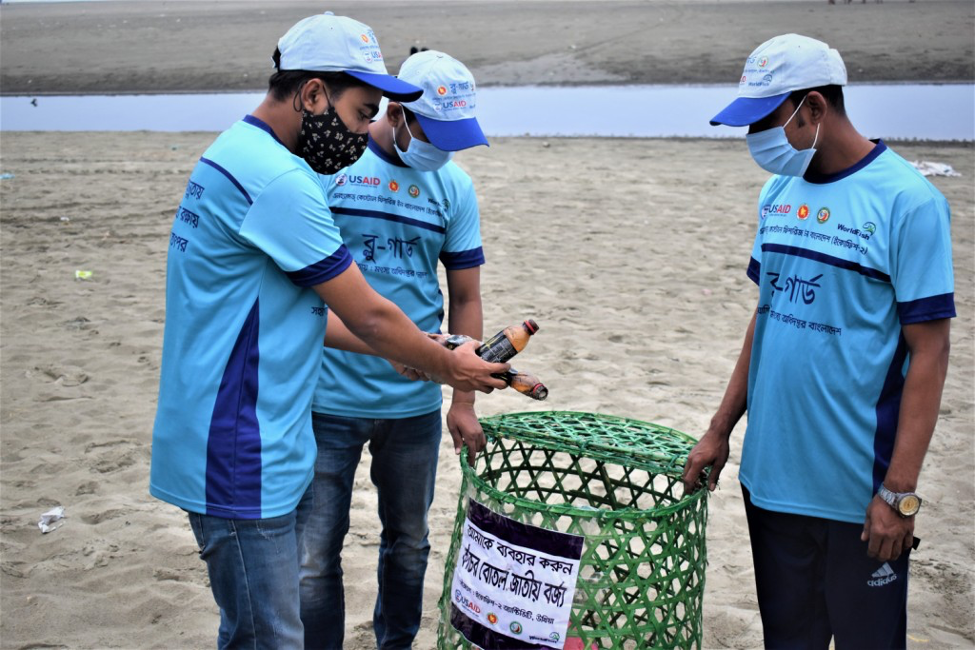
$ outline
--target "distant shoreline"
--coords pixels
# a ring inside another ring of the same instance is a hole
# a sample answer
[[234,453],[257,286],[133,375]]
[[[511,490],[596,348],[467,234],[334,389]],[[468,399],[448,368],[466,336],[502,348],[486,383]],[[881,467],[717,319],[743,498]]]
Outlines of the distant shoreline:
[[[820,38],[839,49],[847,65],[850,83],[972,83],[974,78],[974,3],[954,0],[830,5],[824,0],[707,2],[675,3],[623,0],[559,2],[553,0],[413,2],[385,0],[376,2],[333,2],[328,8],[366,22],[377,32],[390,72],[396,72],[412,46],[439,48],[467,63],[483,86],[555,85],[736,84],[746,55],[759,43],[776,34],[794,31]],[[319,1],[283,0],[272,5],[245,0],[214,3],[122,1],[3,4],[0,26],[0,86],[4,95],[176,93],[181,92],[248,92],[262,89],[272,70],[269,58],[279,37],[298,20],[323,9]]]
[[[215,94],[237,94],[264,93],[267,89],[262,87],[234,89],[223,88],[207,89],[176,89],[162,91],[158,89],[121,89],[109,91],[61,92],[54,91],[32,92],[16,92],[0,91],[0,96],[7,97],[83,96],[148,95]],[[598,83],[564,83],[517,84],[511,83],[482,83],[481,87],[499,88],[510,87],[540,86],[544,87],[627,86],[653,85],[658,86],[725,86],[733,89],[733,84],[720,82],[704,83],[648,84],[638,83],[616,83],[612,82]],[[920,80],[893,80],[856,82],[848,86],[883,85],[975,85],[974,79],[962,79],[958,80],[942,80],[929,82]],[[68,0],[79,2],[109,2],[117,0]],[[46,2],[55,2],[64,0],[42,0]]]

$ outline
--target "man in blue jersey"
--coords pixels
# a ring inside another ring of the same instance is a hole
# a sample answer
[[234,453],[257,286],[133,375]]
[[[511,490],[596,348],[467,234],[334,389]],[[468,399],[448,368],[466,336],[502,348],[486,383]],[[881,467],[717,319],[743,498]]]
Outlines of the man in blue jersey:
[[422,89],[387,75],[376,37],[366,25],[327,13],[298,22],[278,43],[268,95],[254,111],[217,138],[193,170],[170,235],[167,270],[165,327],[158,408],[154,428],[150,491],[155,496],[186,510],[221,613],[218,647],[298,648],[304,645],[298,591],[297,508],[312,480],[316,449],[309,415],[329,307],[342,317],[348,329],[379,353],[438,377],[463,390],[491,390],[505,385],[489,375],[507,366],[485,363],[469,350],[452,353],[428,339],[394,304],[375,293],[360,274],[333,221],[317,173],[332,173],[358,159],[365,145],[367,128],[384,93],[395,100],[417,100]]
[[[424,95],[413,101],[390,101],[383,116],[371,125],[367,150],[361,159],[335,176],[324,178],[330,206],[346,244],[370,285],[398,304],[422,331],[440,332],[445,305],[438,283],[438,260],[445,267],[448,290],[448,331],[482,338],[482,310],[479,280],[483,257],[477,200],[470,177],[450,160],[456,151],[487,143],[475,117],[475,81],[466,67],[446,54],[431,50],[411,55],[402,66],[397,78],[424,88]],[[307,648],[339,649],[344,641],[344,595],[340,554],[348,527],[354,475],[364,445],[370,444],[372,480],[377,487],[381,531],[374,627],[378,648],[410,648],[420,624],[424,576],[429,552],[427,514],[432,501],[442,428],[440,386],[408,380],[381,359],[356,353],[325,349],[313,404],[313,426],[318,447],[311,513],[302,533],[301,598]],[[484,436],[474,411],[474,392],[455,389],[446,420],[457,454],[465,444],[471,453],[484,447]]]
[[765,642],[768,647],[827,648],[832,637],[837,648],[905,648],[908,560],[920,498],[915,494],[919,472],[937,420],[948,360],[950,318],[955,317],[949,207],[943,196],[915,169],[881,142],[864,139],[846,117],[842,89],[848,79],[840,54],[818,40],[792,34],[772,38],[754,51],[746,61],[737,98],[711,122],[748,127],[747,144],[756,163],[774,175],[763,187],[757,209],[758,229],[747,274],[760,287],[758,304],[724,398],[706,433],[689,455],[683,479],[688,491],[696,489],[703,468],[713,466],[705,482],[712,491],[729,456],[729,435],[744,411],[749,413],[739,475],[744,493]]

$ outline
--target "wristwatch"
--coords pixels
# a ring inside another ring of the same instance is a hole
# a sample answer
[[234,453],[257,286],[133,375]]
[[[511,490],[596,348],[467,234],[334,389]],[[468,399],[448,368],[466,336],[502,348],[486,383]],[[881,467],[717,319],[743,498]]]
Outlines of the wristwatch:
[[881,484],[877,493],[880,498],[890,506],[897,511],[900,516],[907,518],[916,515],[919,510],[922,500],[918,495],[912,492],[902,493],[892,492]]

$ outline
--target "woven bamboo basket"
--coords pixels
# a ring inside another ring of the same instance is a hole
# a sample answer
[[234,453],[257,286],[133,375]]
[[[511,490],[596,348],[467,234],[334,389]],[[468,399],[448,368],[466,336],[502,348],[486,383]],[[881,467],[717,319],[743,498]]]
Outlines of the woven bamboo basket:
[[440,600],[439,650],[476,648],[450,625],[450,588],[470,498],[520,523],[585,537],[567,636],[586,649],[700,648],[702,643],[702,600],[706,567],[707,490],[684,496],[681,475],[686,457],[695,441],[690,436],[662,426],[634,420],[582,412],[548,411],[508,414],[481,420],[488,442],[472,467],[462,459],[463,480],[454,530],[446,562],[444,589]]

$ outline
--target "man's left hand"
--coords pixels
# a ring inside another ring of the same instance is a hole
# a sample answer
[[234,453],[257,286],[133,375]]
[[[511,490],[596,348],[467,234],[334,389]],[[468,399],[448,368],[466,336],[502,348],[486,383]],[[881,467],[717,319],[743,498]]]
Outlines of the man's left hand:
[[890,506],[876,495],[871,501],[866,512],[866,517],[861,539],[868,542],[868,555],[883,562],[897,559],[901,554],[912,546],[915,517],[903,518]]
[[453,441],[456,455],[461,453],[462,446],[468,446],[468,465],[474,464],[475,454],[484,449],[486,442],[483,430],[476,416],[473,403],[457,403],[453,402],[447,414],[447,425]]

